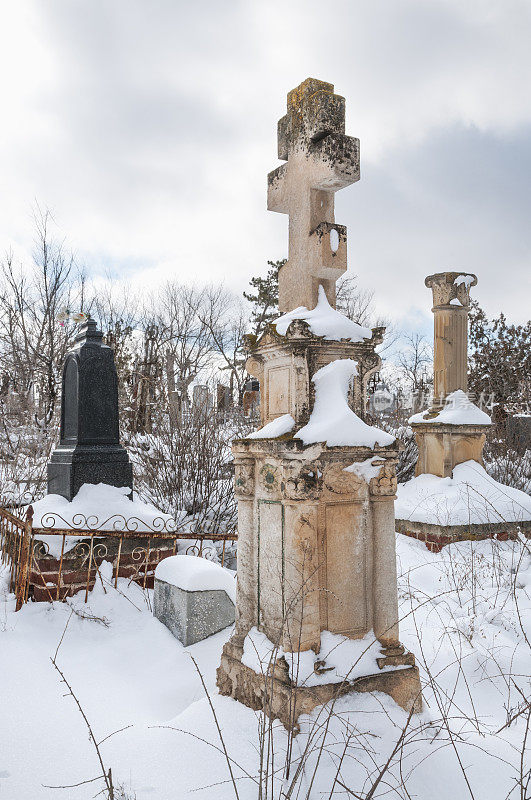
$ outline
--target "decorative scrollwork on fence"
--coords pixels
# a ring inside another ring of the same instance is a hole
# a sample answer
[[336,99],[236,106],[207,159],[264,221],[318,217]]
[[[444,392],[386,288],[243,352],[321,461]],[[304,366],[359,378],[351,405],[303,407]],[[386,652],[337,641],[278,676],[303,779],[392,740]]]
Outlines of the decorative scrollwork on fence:
[[49,544],[41,540],[37,540],[34,544],[33,552],[34,556],[39,558],[48,556],[50,552]]
[[88,559],[90,555],[90,551],[91,547],[90,542],[86,541],[82,541],[76,543],[74,547],[69,550],[68,553],[69,557],[73,557],[75,559],[80,559],[83,563]]
[[93,558],[104,560],[108,554],[108,549],[107,545],[103,542],[99,542],[94,545],[93,550]]
[[31,597],[43,600],[62,600],[83,588],[86,601],[103,561],[112,562],[112,577],[115,588],[121,576],[140,584],[144,589],[152,587],[156,565],[163,559],[179,551],[207,558],[223,565],[235,550],[237,531],[223,532],[217,530],[191,529],[191,522],[186,528],[165,514],[147,521],[134,517],[127,518],[117,514],[100,521],[96,515],[75,514],[72,521],[51,510],[33,523],[32,507],[9,511],[0,507],[0,554],[3,564],[9,564],[10,584],[17,597],[17,610]]
[[43,514],[41,520],[36,519],[35,523],[42,528],[51,532],[55,529],[75,531],[79,530],[88,531],[109,531],[137,533],[167,533],[171,535],[179,531],[179,524],[174,518],[162,516],[156,517],[148,522],[136,516],[129,517],[119,514],[112,515],[101,521],[96,515],[85,515],[81,513],[74,514],[71,519],[65,519],[60,513],[51,511]]

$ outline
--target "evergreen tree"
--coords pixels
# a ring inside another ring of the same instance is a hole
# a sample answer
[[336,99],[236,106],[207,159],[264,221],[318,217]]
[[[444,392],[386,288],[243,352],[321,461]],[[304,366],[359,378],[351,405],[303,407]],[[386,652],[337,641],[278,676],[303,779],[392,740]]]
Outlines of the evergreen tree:
[[519,406],[529,402],[531,366],[531,320],[522,325],[508,324],[505,316],[502,312],[496,319],[489,321],[485,313],[476,301],[472,301],[469,319],[469,389],[478,397],[483,393],[484,398],[492,396],[494,402],[504,405],[510,403]]
[[278,314],[278,279],[279,269],[286,263],[286,259],[282,259],[277,261],[267,261],[269,268],[266,277],[253,277],[250,281],[250,286],[256,291],[252,292],[243,292],[244,298],[250,302],[253,306],[251,316],[252,331],[256,336],[260,336],[264,330],[267,324],[271,322]]

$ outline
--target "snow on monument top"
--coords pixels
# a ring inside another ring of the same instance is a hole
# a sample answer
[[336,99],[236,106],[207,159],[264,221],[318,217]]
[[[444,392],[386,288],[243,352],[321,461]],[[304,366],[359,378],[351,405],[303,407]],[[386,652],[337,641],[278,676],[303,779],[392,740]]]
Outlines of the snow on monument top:
[[409,423],[426,423],[464,425],[491,425],[491,418],[483,411],[469,400],[466,393],[461,390],[456,390],[447,396],[443,409],[435,416],[425,418],[431,412],[427,411],[420,412],[414,415],[409,419]]
[[398,485],[395,509],[397,519],[414,521],[447,526],[479,524],[521,522],[531,520],[531,498],[525,493],[515,488],[506,486],[494,480],[478,462],[470,460],[454,467],[452,477],[442,478],[432,474],[422,474],[403,484]]
[[357,374],[357,363],[350,359],[338,359],[319,369],[312,378],[315,385],[315,402],[308,424],[301,428],[294,438],[300,438],[305,445],[322,441],[328,446],[364,446],[374,448],[375,445],[386,446],[394,443],[395,439],[391,434],[366,424],[348,405],[348,390],[350,378]]
[[302,306],[281,316],[273,322],[279,335],[285,335],[290,324],[295,320],[302,320],[307,322],[313,334],[330,341],[337,340],[349,340],[353,342],[361,342],[372,337],[372,332],[369,328],[362,326],[348,318],[330,305],[323,287],[319,286],[318,301],[316,307],[312,310]]
[[231,573],[219,565],[202,557],[189,555],[175,555],[164,559],[156,566],[155,578],[170,584],[185,591],[200,591],[223,590],[235,605],[236,601],[236,583]]

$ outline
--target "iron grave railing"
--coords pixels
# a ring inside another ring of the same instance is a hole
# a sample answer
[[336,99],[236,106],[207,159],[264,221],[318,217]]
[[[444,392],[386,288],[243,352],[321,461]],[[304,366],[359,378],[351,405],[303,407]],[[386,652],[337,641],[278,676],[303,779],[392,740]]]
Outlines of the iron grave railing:
[[[78,514],[69,522],[56,513],[44,514],[39,528],[33,525],[33,508],[29,505],[23,518],[17,516],[14,510],[0,508],[0,552],[2,565],[10,569],[10,590],[15,593],[17,612],[28,599],[53,601],[63,600],[83,589],[85,603],[97,577],[117,587],[119,577],[125,577],[145,588],[152,588],[156,565],[163,559],[176,553],[179,542],[186,542],[185,553],[210,557],[215,549],[223,567],[229,558],[234,558],[237,539],[236,530],[222,533],[202,530],[179,530],[176,522],[166,517],[156,518],[149,523],[137,517],[126,518],[115,514],[100,523],[97,517]],[[103,577],[100,568],[104,560],[112,563],[112,575],[110,580]]]

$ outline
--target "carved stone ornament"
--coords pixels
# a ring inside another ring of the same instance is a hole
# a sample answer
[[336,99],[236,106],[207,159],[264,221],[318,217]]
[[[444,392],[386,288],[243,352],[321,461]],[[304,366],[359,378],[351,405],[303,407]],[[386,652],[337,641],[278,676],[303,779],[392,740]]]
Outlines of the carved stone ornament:
[[321,483],[319,466],[316,462],[310,463],[306,463],[299,461],[291,461],[284,464],[284,477],[283,488],[284,494],[287,499],[300,500],[312,500],[318,498]]
[[[477,285],[477,276],[471,273],[455,272],[444,272],[428,276],[425,280],[425,285],[433,291],[433,304],[434,308],[450,305],[452,300],[457,300],[461,306],[468,308],[470,303],[470,287]],[[468,279],[455,283],[460,277]]]
[[239,495],[250,496],[254,494],[254,464],[253,460],[248,462],[240,463],[235,463],[235,475],[234,479],[235,493]]
[[289,325],[285,335],[287,339],[309,338],[313,336],[309,323],[301,319],[294,319]]
[[363,478],[353,473],[345,471],[346,463],[341,462],[329,464],[324,470],[323,481],[326,488],[329,491],[336,494],[364,494],[367,484]]
[[370,493],[374,496],[395,496],[397,488],[396,467],[394,461],[385,461],[378,476],[370,480]]
[[263,486],[265,487],[267,491],[277,491],[279,487],[278,477],[278,467],[269,463],[265,463],[262,467],[260,471]]

